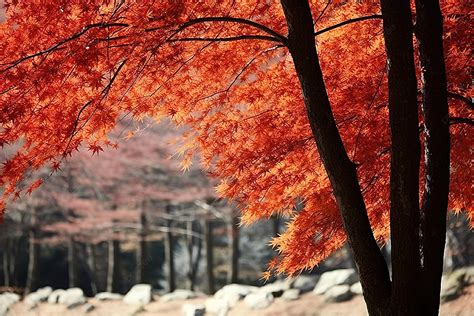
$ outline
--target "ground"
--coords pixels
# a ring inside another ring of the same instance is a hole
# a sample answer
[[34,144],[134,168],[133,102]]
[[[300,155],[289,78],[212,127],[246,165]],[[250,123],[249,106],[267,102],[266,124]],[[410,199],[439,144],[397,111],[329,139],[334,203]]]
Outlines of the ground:
[[[324,303],[323,297],[309,293],[301,296],[300,299],[293,301],[287,301],[277,298],[271,306],[263,310],[249,310],[241,300],[230,312],[229,316],[307,316],[363,316],[367,315],[366,309],[362,296],[356,296],[347,302],[330,304]],[[142,316],[162,315],[171,316],[183,316],[182,305],[186,303],[195,304],[203,304],[206,298],[199,298],[191,300],[162,303],[159,299],[145,306],[143,311],[136,307],[127,305],[121,302],[99,302],[93,299],[88,301],[97,308],[87,314],[91,316],[129,316],[133,315]],[[13,316],[73,316],[84,315],[84,305],[68,311],[64,306],[56,305],[52,305],[45,303],[32,310],[28,310],[28,308],[25,304],[19,303],[14,305],[8,315]],[[442,304],[440,314],[442,316],[474,316],[474,285],[465,288],[462,296],[455,300]]]

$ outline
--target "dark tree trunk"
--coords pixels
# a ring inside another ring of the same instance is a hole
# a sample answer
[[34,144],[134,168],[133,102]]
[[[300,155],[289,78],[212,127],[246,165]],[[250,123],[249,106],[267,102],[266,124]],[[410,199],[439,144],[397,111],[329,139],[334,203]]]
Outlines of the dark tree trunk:
[[230,283],[238,283],[239,261],[239,220],[237,216],[232,216],[228,224],[229,246],[229,272],[227,282]]
[[10,239],[6,237],[5,243],[5,247],[3,251],[3,267],[4,281],[4,285],[7,287],[11,286],[10,281],[10,260],[11,254]]
[[193,258],[194,256],[194,239],[193,235],[192,235],[194,231],[193,228],[193,221],[188,221],[186,224],[187,233],[186,238],[187,247],[188,253],[188,289],[190,290],[194,290],[195,282],[195,274],[194,267],[195,267]]
[[206,219],[203,224],[204,232],[204,236],[206,252],[206,272],[207,276],[208,294],[212,295],[215,291],[214,285],[215,285],[214,277],[214,273],[213,244],[213,228],[212,221]]
[[422,107],[424,119],[425,183],[422,207],[422,220],[421,224],[423,265],[422,269],[423,287],[421,292],[423,296],[424,310],[426,315],[438,315],[440,300],[439,296],[441,279],[443,268],[443,258],[446,234],[446,216],[448,204],[450,152],[450,138],[448,120],[447,82],[443,50],[443,19],[438,1],[416,0],[416,35],[419,45],[420,60],[422,72],[423,103]]
[[[172,292],[176,289],[175,276],[174,253],[174,237],[171,231],[172,225],[172,220],[166,220],[166,225],[168,229],[165,236],[165,256],[167,264],[168,271],[167,275],[168,283],[168,292]],[[166,210],[169,215],[171,212],[171,207],[172,206],[168,205]]]
[[27,294],[32,292],[38,288],[38,271],[39,255],[40,251],[38,242],[37,229],[37,220],[36,209],[32,209],[29,236],[29,255],[28,264],[27,279],[26,283],[25,292]]
[[392,288],[391,309],[393,315],[420,315],[419,300],[420,291],[418,286],[421,270],[419,239],[420,212],[419,203],[419,179],[420,149],[417,94],[417,82],[414,62],[412,18],[409,0],[392,1],[388,0],[381,0],[385,43],[388,61],[389,113],[389,118],[391,133],[391,166],[390,189],[391,202],[390,215],[392,258]]
[[333,116],[323,78],[315,46],[313,21],[308,1],[300,0],[281,0],[288,27],[288,45],[302,89],[308,118],[319,153],[330,180],[348,237],[355,260],[357,264],[367,306],[370,314],[375,315],[387,315],[390,297],[391,285],[386,263],[372,233],[356,172],[356,166],[348,157],[340,136]]
[[97,294],[98,290],[97,285],[97,277],[96,272],[97,270],[95,256],[94,245],[92,244],[86,244],[85,246],[87,261],[87,271],[89,275],[90,281],[91,291],[93,295]]
[[73,237],[70,237],[68,241],[68,268],[69,284],[69,288],[77,287],[78,284],[77,279],[77,258],[76,251],[75,246],[76,248],[75,242]]
[[146,237],[147,231],[147,222],[145,213],[141,212],[140,219],[139,238],[137,246],[136,259],[136,283],[146,283],[146,271],[148,258]]
[[107,281],[107,291],[116,293],[120,291],[120,244],[119,240],[108,240],[108,258]]

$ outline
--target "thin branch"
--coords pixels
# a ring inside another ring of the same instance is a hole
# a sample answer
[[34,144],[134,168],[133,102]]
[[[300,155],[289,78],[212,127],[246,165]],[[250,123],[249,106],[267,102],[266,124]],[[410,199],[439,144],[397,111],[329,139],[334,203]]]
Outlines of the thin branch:
[[449,120],[449,125],[460,124],[467,124],[473,126],[474,124],[474,120],[470,118],[458,117],[450,117]]
[[462,95],[456,93],[450,92],[447,93],[447,94],[449,98],[450,98],[462,101],[467,104],[470,108],[473,108],[473,104],[472,99],[470,99]]
[[1,70],[0,73],[3,73],[23,62],[38,56],[49,53],[58,49],[63,45],[80,37],[84,34],[89,30],[93,28],[97,28],[118,27],[128,27],[130,24],[122,23],[95,23],[84,27],[81,31],[75,34],[70,37],[65,39],[46,49],[33,54],[27,55],[13,62],[7,67]]
[[382,15],[377,14],[375,15],[366,16],[350,19],[345,21],[331,26],[316,32],[315,33],[314,35],[317,36],[337,28],[350,24],[366,20],[375,19],[382,19]]
[[[253,21],[242,18],[228,17],[209,17],[199,18],[193,19],[184,23],[171,35],[169,39],[170,39],[175,35],[184,30],[194,25],[209,22],[226,22],[237,23],[246,25],[251,26],[264,32],[276,38],[280,43],[286,43],[286,37],[271,29],[263,25]],[[148,32],[154,31],[159,28],[149,28],[144,31]]]
[[171,39],[167,41],[170,42],[183,42],[196,41],[217,42],[226,42],[244,40],[263,40],[275,42],[281,42],[276,38],[271,36],[259,35],[240,35],[242,36],[226,37],[209,38],[193,37],[182,38],[176,39]]

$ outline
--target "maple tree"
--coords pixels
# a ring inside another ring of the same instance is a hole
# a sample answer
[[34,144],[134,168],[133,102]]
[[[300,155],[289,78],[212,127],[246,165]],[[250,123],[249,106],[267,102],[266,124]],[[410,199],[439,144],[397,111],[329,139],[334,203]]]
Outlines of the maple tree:
[[[196,3],[192,1],[22,1],[6,1],[6,21],[0,25],[0,114],[2,147],[21,143],[21,148],[3,164],[0,183],[4,189],[3,202],[34,190],[44,179],[30,180],[37,170],[48,164],[54,173],[66,157],[85,146],[96,155],[106,146],[117,146],[107,135],[127,115],[138,121],[148,116],[158,121],[167,116],[178,126],[187,125],[180,151],[186,169],[194,152],[199,151],[202,165],[222,181],[217,188],[220,195],[240,202],[244,224],[279,213],[292,217],[287,230],[272,242],[282,254],[269,268],[292,275],[311,268],[349,240],[358,268],[369,314],[418,315],[422,310],[431,315],[437,314],[445,234],[446,209],[468,212],[472,224],[472,200],[469,195],[471,153],[468,138],[472,111],[469,43],[470,3],[456,0],[434,1],[417,0],[412,8],[409,1],[282,1],[225,1]],[[391,233],[393,279],[378,247]],[[301,210],[293,208],[297,200],[302,202]]]

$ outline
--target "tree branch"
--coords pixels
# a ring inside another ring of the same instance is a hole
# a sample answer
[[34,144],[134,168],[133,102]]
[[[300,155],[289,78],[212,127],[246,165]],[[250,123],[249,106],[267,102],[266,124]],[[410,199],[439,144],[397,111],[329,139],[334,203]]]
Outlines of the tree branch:
[[279,42],[281,41],[276,38],[271,36],[257,35],[239,35],[241,36],[227,37],[208,38],[204,37],[190,37],[175,39],[171,39],[167,41],[170,42],[185,42],[195,41],[218,42],[227,42],[243,40],[263,40],[275,42]]
[[371,16],[366,16],[350,19],[318,31],[314,33],[314,36],[317,36],[337,28],[350,24],[357,22],[373,19],[382,19],[382,15],[369,15]]
[[462,124],[467,124],[473,126],[474,124],[474,120],[470,118],[458,117],[450,117],[449,120],[449,125]]

